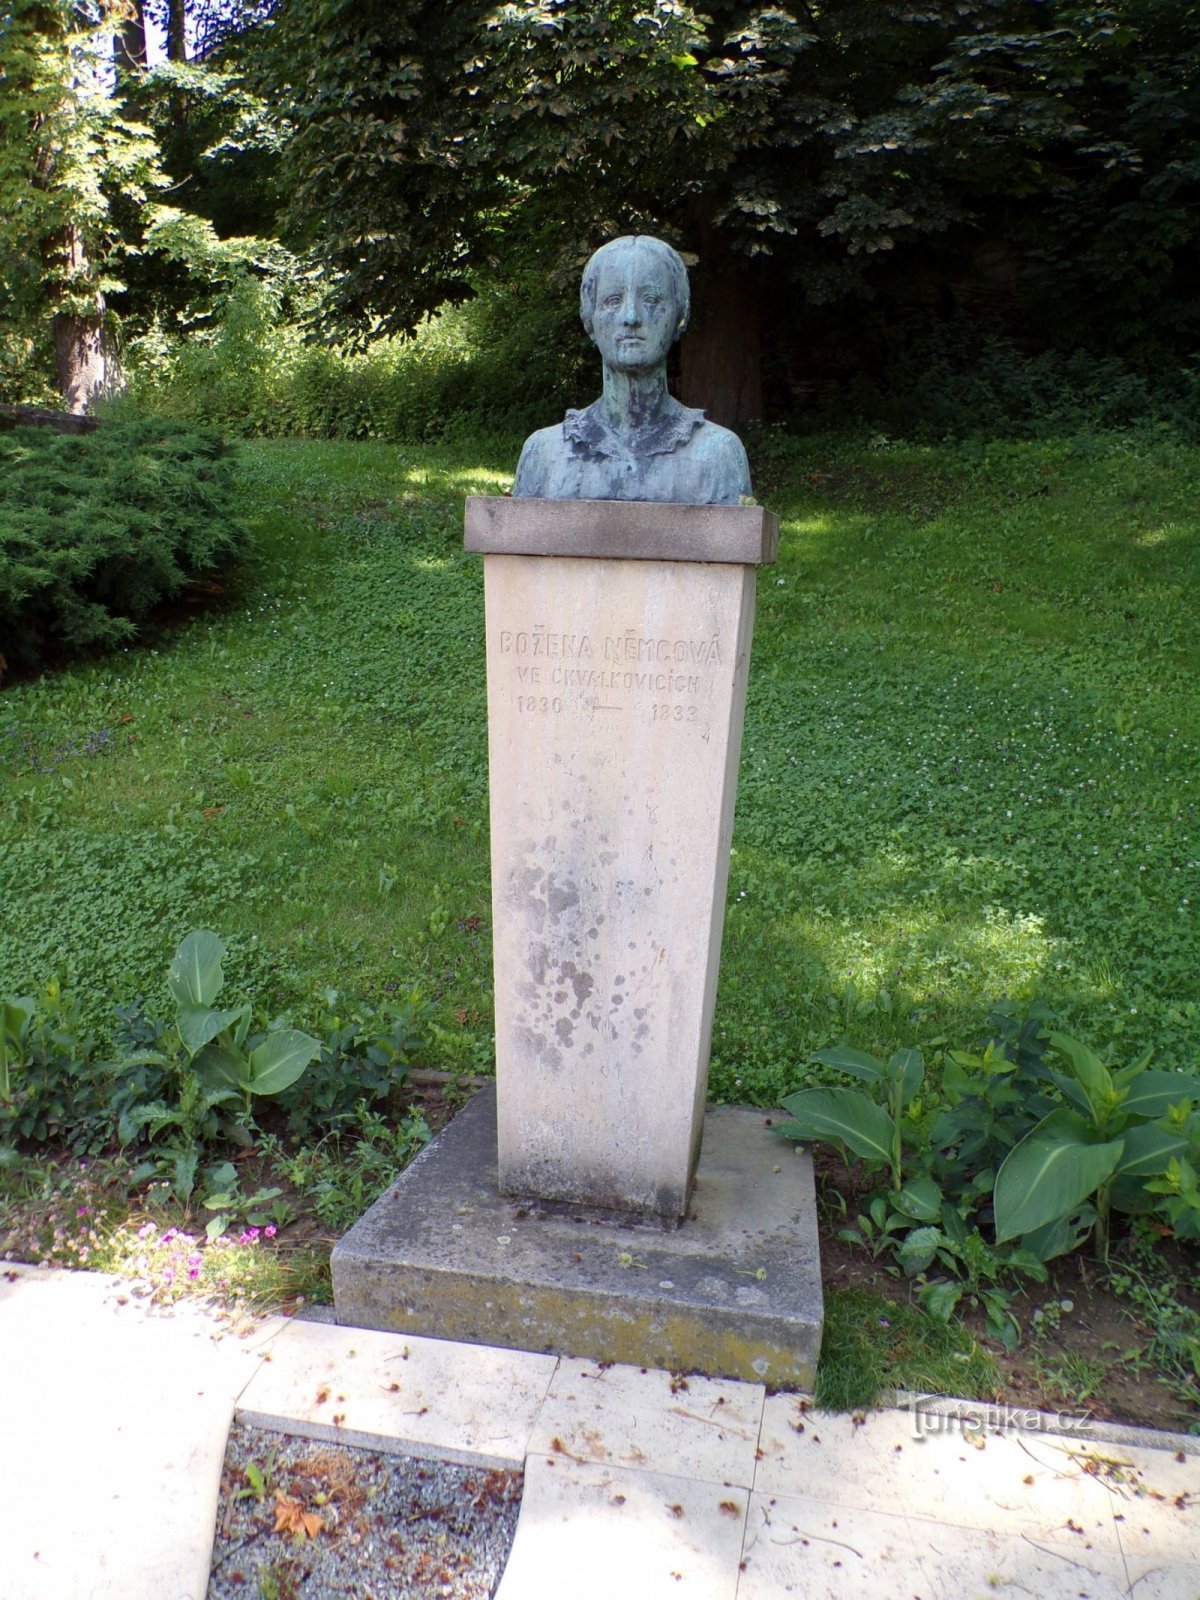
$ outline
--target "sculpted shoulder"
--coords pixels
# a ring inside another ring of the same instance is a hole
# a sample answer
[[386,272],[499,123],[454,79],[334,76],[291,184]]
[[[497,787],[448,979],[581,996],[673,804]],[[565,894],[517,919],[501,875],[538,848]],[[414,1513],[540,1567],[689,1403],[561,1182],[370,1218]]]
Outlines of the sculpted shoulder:
[[562,424],[556,424],[538,430],[527,438],[520,455],[513,488],[514,497],[542,498],[547,497],[547,485],[554,468],[563,456],[564,444]]
[[714,485],[719,489],[719,503],[737,503],[740,499],[750,497],[752,492],[748,459],[742,441],[733,431],[706,419],[693,436],[691,448],[711,468]]

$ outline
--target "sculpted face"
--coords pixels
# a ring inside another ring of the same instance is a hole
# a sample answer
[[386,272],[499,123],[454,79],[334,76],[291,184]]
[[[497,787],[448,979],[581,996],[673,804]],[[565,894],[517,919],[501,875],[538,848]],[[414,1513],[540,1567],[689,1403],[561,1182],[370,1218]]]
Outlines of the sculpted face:
[[655,252],[635,243],[621,250],[611,252],[602,260],[597,281],[592,335],[606,366],[628,373],[652,370],[663,364],[678,330],[680,309],[675,300],[667,268]]

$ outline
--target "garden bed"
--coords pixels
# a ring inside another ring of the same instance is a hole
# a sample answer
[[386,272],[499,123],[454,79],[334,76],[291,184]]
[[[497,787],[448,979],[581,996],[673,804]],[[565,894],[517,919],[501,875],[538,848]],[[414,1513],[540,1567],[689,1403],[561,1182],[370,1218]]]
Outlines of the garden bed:
[[[817,1395],[833,1407],[851,1409],[880,1402],[893,1390],[942,1394],[1177,1432],[1200,1431],[1200,1304],[1194,1251],[1135,1233],[1116,1243],[1107,1270],[1079,1253],[1053,1265],[1048,1284],[1032,1284],[1012,1302],[1024,1336],[1013,1352],[984,1337],[982,1316],[968,1305],[961,1319],[939,1323],[916,1304],[910,1281],[841,1236],[840,1200],[855,1195],[843,1165],[826,1152],[816,1151],[827,1328]],[[276,1230],[238,1228],[216,1250],[204,1241],[204,1212],[184,1213],[150,1191],[128,1196],[117,1161],[83,1163],[65,1152],[38,1166],[38,1182],[22,1203],[9,1180],[0,1220],[0,1258],[71,1266],[90,1265],[125,1273],[134,1292],[169,1299],[195,1292],[228,1304],[231,1312],[249,1307],[294,1313],[332,1299],[327,1259],[338,1234],[314,1211],[312,1197],[289,1183],[281,1168],[258,1150],[241,1159],[247,1192],[275,1180],[288,1221]],[[395,1112],[399,1124],[418,1113],[435,1133],[472,1092],[473,1084],[431,1075],[406,1091]],[[187,1278],[191,1259],[201,1262],[194,1279]]]

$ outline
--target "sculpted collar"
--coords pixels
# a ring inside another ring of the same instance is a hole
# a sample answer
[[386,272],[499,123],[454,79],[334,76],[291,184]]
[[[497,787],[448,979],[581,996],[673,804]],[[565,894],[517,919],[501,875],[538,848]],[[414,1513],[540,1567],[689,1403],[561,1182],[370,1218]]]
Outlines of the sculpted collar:
[[706,421],[703,410],[690,408],[672,400],[671,407],[653,428],[638,436],[635,444],[627,445],[607,426],[602,417],[602,401],[598,400],[585,409],[568,409],[562,425],[564,436],[574,453],[589,457],[622,457],[631,454],[651,456],[668,454],[687,446],[696,430]]

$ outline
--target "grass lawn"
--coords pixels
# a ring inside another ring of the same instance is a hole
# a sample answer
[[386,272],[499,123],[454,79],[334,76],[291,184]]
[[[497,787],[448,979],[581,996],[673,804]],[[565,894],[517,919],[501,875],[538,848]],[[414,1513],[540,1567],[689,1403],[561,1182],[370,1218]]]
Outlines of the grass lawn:
[[[780,565],[762,573],[713,1055],[714,1097],[768,1104],[805,1083],[814,1051],[840,1037],[875,1052],[920,1045],[935,1089],[941,1047],[974,1042],[995,1000],[1039,998],[1113,1061],[1154,1050],[1160,1066],[1194,1067],[1200,1055],[1196,785],[1200,722],[1195,594],[1200,568],[1200,452],[1162,441],[1109,438],[925,448],[763,436],[754,449],[758,494],[784,518]],[[417,985],[435,1020],[421,1065],[486,1072],[492,1065],[485,707],[480,561],[462,553],[462,495],[507,487],[519,440],[449,448],[274,442],[241,448],[242,509],[257,553],[218,609],[197,610],[138,648],[0,690],[0,996],[67,977],[102,1048],[118,1000],[171,1012],[163,974],[184,933],[210,926],[229,942],[228,992],[321,1031],[342,997],[377,1002]],[[1102,1388],[1113,1413],[1176,1425],[1195,1414],[1196,1312],[1152,1232],[1130,1238],[1101,1295],[1092,1269],[1019,1307],[1027,1342],[1002,1372],[961,1323],[937,1324],[885,1270],[838,1241],[837,1184],[824,1197],[828,1327],[817,1390],[822,1404],[863,1405],[889,1384],[1084,1406]],[[164,1180],[145,1182],[111,1147],[95,1162],[46,1151],[0,1171],[0,1246],[21,1257],[130,1272],[161,1298],[195,1290],[259,1304],[328,1296],[327,1245],[420,1144],[402,1099],[311,1146],[263,1138],[238,1175],[244,1197],[259,1183],[286,1183],[277,1240],[255,1226],[204,1245],[204,1182],[183,1208]],[[1076,1368],[1061,1370],[1058,1325],[1079,1300],[1096,1349],[1070,1341]]]
[[[780,565],[762,573],[713,1054],[713,1097],[768,1103],[804,1082],[810,1053],[840,1036],[871,1050],[971,1042],[996,998],[1040,996],[1076,1034],[1122,1061],[1152,1048],[1161,1066],[1193,1066],[1200,1057],[1198,767],[1200,452],[1164,441],[1105,438],[924,448],[764,437],[756,449],[756,490],[783,518]],[[326,987],[374,1000],[417,984],[436,1007],[430,1066],[487,1071],[492,1062],[482,564],[462,551],[462,495],[507,488],[519,440],[454,448],[265,441],[241,447],[242,510],[258,553],[223,611],[196,615],[152,644],[0,690],[0,993],[30,992],[59,969],[72,978],[102,1035],[114,1002],[144,995],[165,1009],[164,966],[188,929],[212,926],[230,942],[230,988],[251,988],[263,1010],[303,1018]]]

